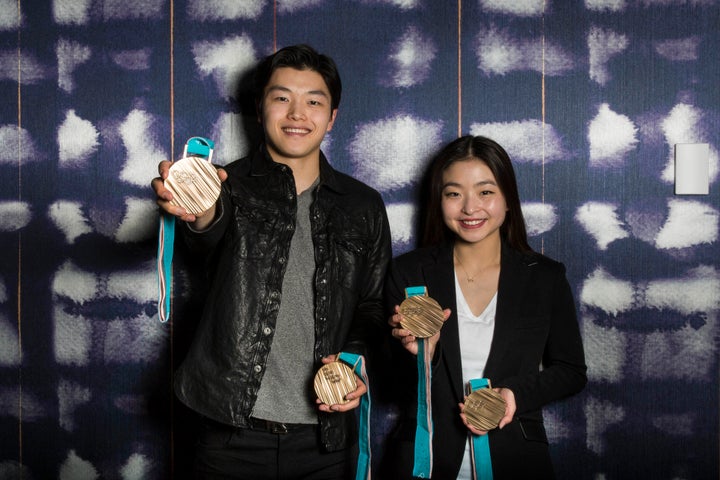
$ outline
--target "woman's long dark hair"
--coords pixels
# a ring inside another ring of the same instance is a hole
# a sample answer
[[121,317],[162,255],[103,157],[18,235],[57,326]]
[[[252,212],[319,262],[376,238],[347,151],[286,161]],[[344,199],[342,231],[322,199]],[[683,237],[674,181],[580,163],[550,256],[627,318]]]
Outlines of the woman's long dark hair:
[[526,227],[522,212],[514,169],[508,154],[498,143],[488,138],[480,136],[463,136],[449,143],[437,154],[431,162],[427,178],[429,193],[425,213],[421,246],[439,245],[454,240],[455,235],[444,223],[441,207],[444,171],[455,162],[463,160],[476,159],[485,163],[491,170],[505,199],[508,209],[505,220],[500,229],[501,239],[513,249],[523,252],[533,252],[527,241]]

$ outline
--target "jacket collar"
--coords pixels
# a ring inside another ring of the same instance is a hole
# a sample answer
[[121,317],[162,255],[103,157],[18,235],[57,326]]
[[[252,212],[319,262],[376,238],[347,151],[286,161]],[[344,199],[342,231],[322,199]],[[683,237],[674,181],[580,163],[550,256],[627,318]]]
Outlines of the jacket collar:
[[[251,159],[250,176],[262,176],[271,174],[276,168],[281,168],[282,164],[274,161],[270,155],[264,142],[255,152]],[[320,169],[320,186],[326,187],[340,194],[345,194],[346,190],[339,180],[338,172],[330,165],[322,151],[320,153]]]

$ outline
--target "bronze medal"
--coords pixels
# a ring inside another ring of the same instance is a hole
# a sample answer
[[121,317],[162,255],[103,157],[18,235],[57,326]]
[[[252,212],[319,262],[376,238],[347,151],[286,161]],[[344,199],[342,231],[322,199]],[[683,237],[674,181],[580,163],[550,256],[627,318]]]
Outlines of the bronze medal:
[[405,299],[400,306],[399,312],[404,317],[400,324],[403,328],[409,330],[415,337],[422,338],[426,338],[430,337],[439,331],[443,324],[444,314],[441,306],[435,300],[428,296],[420,295],[415,295]]
[[172,163],[168,177],[164,182],[166,187],[174,195],[171,204],[182,207],[189,213],[196,215],[201,213],[212,207],[218,199],[221,188],[221,183],[215,167],[208,161],[199,157],[189,156]]
[[499,393],[489,388],[480,388],[470,393],[465,400],[463,412],[465,415],[469,424],[480,430],[487,431],[494,429],[498,426],[505,413],[506,402]]
[[347,403],[346,395],[351,392],[357,389],[356,377],[351,367],[340,361],[336,361],[331,363],[323,365],[316,374],[314,380],[314,389],[316,394],[321,401],[328,405]]

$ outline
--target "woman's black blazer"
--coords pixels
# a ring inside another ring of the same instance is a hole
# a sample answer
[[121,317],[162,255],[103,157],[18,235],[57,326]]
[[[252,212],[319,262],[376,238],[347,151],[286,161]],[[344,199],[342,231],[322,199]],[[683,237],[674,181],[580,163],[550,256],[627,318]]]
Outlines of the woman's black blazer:
[[[537,253],[519,253],[503,244],[494,333],[484,375],[496,387],[506,387],[513,391],[517,405],[514,421],[503,428],[489,432],[491,455],[495,480],[523,478],[554,478],[541,409],[545,405],[576,393],[583,389],[587,381],[583,346],[577,320],[575,301],[562,264]],[[452,313],[442,328],[432,367],[432,408],[434,429],[433,450],[433,479],[455,479],[461,463],[468,431],[459,418],[459,403],[465,399],[459,342],[452,245],[412,251],[393,259],[384,289],[388,314],[405,298],[405,287],[426,285],[429,294],[444,308],[450,308]],[[382,388],[392,389],[401,406],[399,424],[394,436],[387,443],[383,466],[384,478],[411,478],[416,408],[417,370],[415,357],[403,349],[395,339],[391,339],[391,366],[384,369],[391,381]]]

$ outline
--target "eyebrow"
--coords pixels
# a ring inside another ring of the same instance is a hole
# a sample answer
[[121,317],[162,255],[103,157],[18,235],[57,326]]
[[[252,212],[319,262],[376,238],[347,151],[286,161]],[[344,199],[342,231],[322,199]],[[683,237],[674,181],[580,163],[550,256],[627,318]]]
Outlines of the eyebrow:
[[[488,185],[498,186],[496,182],[492,180],[484,180],[479,182],[478,182],[473,185],[475,187],[481,186]],[[457,182],[448,182],[444,184],[443,184],[442,188],[450,187],[451,186],[458,187],[462,186]]]
[[[290,88],[280,85],[273,85],[268,87],[267,92],[269,93],[273,91],[278,91],[290,93],[294,92]],[[329,98],[329,96],[325,91],[321,90],[311,90],[306,92],[301,92],[301,94],[320,96],[327,98]]]

